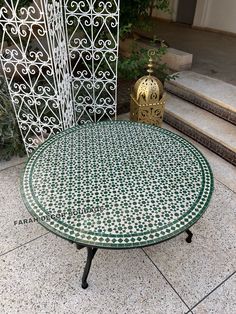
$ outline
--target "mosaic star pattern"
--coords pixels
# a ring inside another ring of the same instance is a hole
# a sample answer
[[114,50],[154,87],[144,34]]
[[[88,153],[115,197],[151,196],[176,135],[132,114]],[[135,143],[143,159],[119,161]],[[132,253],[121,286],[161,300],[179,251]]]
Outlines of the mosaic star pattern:
[[155,244],[172,237],[184,231],[196,222],[204,212],[209,202],[213,189],[213,179],[211,170],[205,158],[193,145],[172,132],[150,125],[126,121],[92,123],[74,127],[60,133],[49,139],[36,150],[27,162],[22,179],[22,193],[26,206],[33,216],[39,218],[39,222],[51,231],[67,239],[79,243],[104,248],[132,248]]

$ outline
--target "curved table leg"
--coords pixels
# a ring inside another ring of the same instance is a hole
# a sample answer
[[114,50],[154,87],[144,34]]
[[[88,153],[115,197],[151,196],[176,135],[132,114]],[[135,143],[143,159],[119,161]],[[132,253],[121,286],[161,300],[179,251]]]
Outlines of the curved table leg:
[[87,259],[83,275],[82,280],[82,288],[85,289],[88,287],[87,278],[90,270],[91,264],[95,254],[96,254],[97,248],[87,247]]
[[187,235],[188,235],[186,239],[186,242],[191,243],[192,241],[193,234],[189,229],[187,230],[186,231]]
[[76,243],[76,248],[79,250],[83,249],[85,247],[81,245],[77,243]]

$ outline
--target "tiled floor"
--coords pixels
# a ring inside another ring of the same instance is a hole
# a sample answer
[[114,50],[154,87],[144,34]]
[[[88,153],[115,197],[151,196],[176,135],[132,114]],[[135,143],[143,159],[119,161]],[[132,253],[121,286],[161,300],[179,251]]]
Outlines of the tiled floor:
[[89,278],[89,287],[86,291],[81,289],[81,275],[85,260],[85,251],[79,251],[71,244],[48,232],[37,223],[19,223],[25,219],[29,220],[30,216],[21,200],[19,188],[20,173],[23,167],[22,160],[15,159],[12,163],[0,163],[0,227],[0,313],[83,313],[100,314],[112,313],[179,314],[183,313],[202,314],[209,313],[218,314],[227,314],[236,313],[236,237],[236,169],[226,162],[200,145],[196,144],[208,159],[212,167],[215,178],[215,192],[208,210],[198,223],[192,227],[194,235],[192,244],[186,244],[184,234],[158,245],[143,249],[120,251],[99,250],[95,258]]

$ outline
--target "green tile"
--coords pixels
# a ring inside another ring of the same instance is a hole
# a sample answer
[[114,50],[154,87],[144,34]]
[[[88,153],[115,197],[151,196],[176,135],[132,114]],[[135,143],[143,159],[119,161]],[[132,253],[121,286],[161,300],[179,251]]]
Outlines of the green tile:
[[213,190],[213,179],[211,170],[208,163],[201,153],[191,144],[179,136],[167,130],[148,125],[126,121],[108,121],[95,124],[88,124],[72,128],[62,132],[49,139],[37,149],[29,159],[22,175],[22,197],[28,209],[34,217],[50,217],[39,222],[51,231],[67,239],[73,239],[77,242],[107,248],[131,248],[154,244],[172,237],[187,229],[200,218],[208,206]]

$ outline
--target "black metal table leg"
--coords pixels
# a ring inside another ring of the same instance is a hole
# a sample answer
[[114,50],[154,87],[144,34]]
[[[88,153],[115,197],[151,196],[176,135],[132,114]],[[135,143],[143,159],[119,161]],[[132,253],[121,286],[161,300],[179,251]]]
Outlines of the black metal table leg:
[[87,259],[83,275],[82,280],[82,288],[85,289],[88,287],[87,278],[90,270],[91,264],[95,254],[96,254],[97,248],[95,248],[87,247]]
[[83,249],[85,247],[81,245],[77,243],[76,243],[76,248],[79,250]]
[[191,243],[192,241],[193,234],[189,229],[187,230],[186,231],[186,232],[188,235],[186,239],[186,242]]

